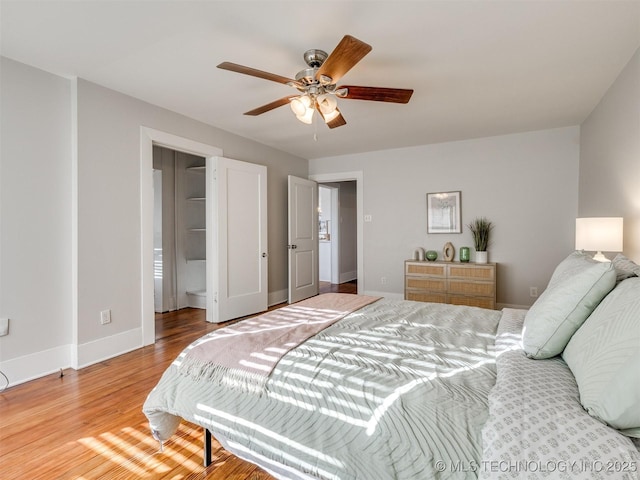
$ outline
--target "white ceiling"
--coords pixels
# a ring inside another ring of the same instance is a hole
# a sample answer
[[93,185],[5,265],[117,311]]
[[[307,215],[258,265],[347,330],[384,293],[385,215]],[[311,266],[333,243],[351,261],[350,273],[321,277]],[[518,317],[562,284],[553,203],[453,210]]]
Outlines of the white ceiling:
[[[640,45],[640,1],[547,0],[543,1],[286,1],[9,1],[1,0],[1,55],[64,76],[77,76],[304,158],[314,158],[581,124]],[[330,131],[324,124],[305,125],[297,121],[287,105],[257,117],[243,116],[244,112],[297,91],[285,85],[219,69],[215,66],[224,60],[291,77],[306,66],[301,56],[306,49],[317,48],[331,52],[345,33],[369,43],[374,49],[338,83],[344,84],[415,89],[408,105],[340,99],[340,108],[348,124]]]

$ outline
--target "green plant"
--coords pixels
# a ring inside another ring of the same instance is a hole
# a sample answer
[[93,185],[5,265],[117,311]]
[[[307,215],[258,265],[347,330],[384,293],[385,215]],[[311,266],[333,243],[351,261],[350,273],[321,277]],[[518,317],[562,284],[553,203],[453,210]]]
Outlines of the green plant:
[[471,231],[473,236],[474,246],[476,251],[487,251],[487,249],[489,242],[490,233],[493,227],[492,222],[488,220],[484,217],[480,217],[473,220],[468,226]]

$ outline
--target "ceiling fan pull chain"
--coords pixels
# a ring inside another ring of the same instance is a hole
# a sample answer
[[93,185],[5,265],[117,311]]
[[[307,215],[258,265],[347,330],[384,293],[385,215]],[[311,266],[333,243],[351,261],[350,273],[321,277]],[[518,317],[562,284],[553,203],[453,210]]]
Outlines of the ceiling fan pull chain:
[[313,137],[315,142],[319,141],[318,140],[317,134],[317,130],[318,120],[314,121],[314,133]]

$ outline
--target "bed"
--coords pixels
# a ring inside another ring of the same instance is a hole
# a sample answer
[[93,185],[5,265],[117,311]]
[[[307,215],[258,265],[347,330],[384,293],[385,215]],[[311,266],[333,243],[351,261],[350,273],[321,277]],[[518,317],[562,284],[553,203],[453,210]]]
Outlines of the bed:
[[[233,454],[259,465],[278,479],[304,479],[624,478],[640,479],[640,421],[635,425],[640,407],[639,379],[634,376],[640,348],[640,278],[635,277],[633,261],[626,265],[629,279],[618,280],[612,263],[606,274],[578,251],[559,264],[537,308],[495,310],[381,298],[363,297],[363,305],[352,309],[340,306],[358,296],[334,294],[322,295],[210,333],[186,348],[166,371],[143,405],[153,436],[162,442],[173,436],[182,418],[201,426]],[[613,339],[615,362],[588,342],[602,339],[602,324],[612,318],[620,320],[618,304],[626,304],[623,340]],[[589,281],[599,286],[585,286],[591,295],[602,297],[582,305],[588,295],[578,291],[582,272],[577,263],[590,272]],[[602,389],[619,398],[625,388],[626,403],[612,406],[602,399]],[[579,298],[580,305],[558,306],[557,289],[563,298]],[[248,349],[234,341],[243,336],[258,338]],[[603,385],[602,376],[626,379],[617,386]],[[547,324],[557,310],[570,312],[559,320]],[[604,372],[588,362],[605,358]],[[206,361],[207,349],[218,352],[215,360]],[[605,415],[592,403],[605,402]],[[592,371],[600,376],[593,387]],[[585,317],[581,322],[575,319],[577,311]],[[558,331],[568,338],[563,346]],[[266,342],[262,331],[272,332]]]

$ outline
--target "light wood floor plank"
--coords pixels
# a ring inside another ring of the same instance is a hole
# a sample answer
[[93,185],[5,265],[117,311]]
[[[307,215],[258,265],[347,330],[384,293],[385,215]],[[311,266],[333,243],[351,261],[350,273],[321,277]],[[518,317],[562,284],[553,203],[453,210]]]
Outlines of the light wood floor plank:
[[[183,421],[177,434],[164,445],[164,451],[159,453],[159,444],[150,435],[148,423],[141,409],[146,397],[169,364],[190,342],[224,325],[207,324],[204,310],[185,309],[156,316],[156,343],[120,356],[77,371],[68,368],[60,378],[59,373],[10,388],[0,394],[0,479],[5,480],[44,479],[84,480],[145,479],[179,480],[192,479],[227,480],[274,480],[267,472],[226,452],[216,441],[212,446],[214,463],[205,469],[202,465],[203,435],[201,427]],[[322,284],[322,291],[341,291],[345,293],[356,293],[355,284],[334,285]]]

